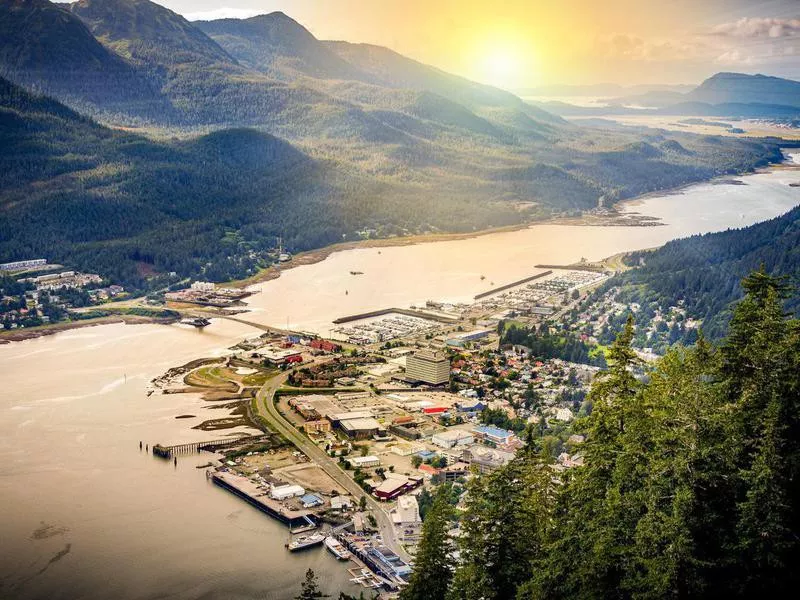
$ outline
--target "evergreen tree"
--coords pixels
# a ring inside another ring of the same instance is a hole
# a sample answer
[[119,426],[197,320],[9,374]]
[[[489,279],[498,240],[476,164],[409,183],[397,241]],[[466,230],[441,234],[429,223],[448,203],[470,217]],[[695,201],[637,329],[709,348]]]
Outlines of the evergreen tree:
[[416,556],[415,565],[408,586],[403,589],[400,596],[401,600],[444,600],[453,574],[451,554],[453,550],[453,544],[448,534],[452,512],[445,486],[440,486],[426,515],[423,526],[421,539]]
[[295,600],[312,600],[329,597],[329,595],[322,592],[319,588],[315,572],[309,568],[306,572],[304,580],[301,585],[301,591],[299,595],[295,596]]

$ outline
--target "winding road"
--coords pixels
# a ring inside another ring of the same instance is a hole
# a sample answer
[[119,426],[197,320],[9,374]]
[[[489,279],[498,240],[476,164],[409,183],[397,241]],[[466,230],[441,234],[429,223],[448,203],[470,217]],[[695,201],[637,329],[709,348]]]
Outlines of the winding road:
[[411,558],[398,541],[390,516],[379,503],[370,496],[348,475],[342,470],[336,462],[281,415],[274,402],[275,392],[288,380],[288,372],[267,381],[256,395],[256,406],[257,414],[264,418],[273,429],[284,436],[321,468],[338,484],[357,500],[362,497],[366,498],[367,506],[372,509],[384,544],[397,554],[403,560],[408,562]]

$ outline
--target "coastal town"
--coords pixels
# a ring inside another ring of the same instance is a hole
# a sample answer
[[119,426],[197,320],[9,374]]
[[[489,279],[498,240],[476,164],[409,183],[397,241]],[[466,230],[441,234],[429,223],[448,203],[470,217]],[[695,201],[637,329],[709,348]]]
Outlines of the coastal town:
[[[437,488],[447,487],[456,513],[463,507],[467,482],[508,464],[521,451],[537,452],[549,462],[554,473],[582,465],[581,436],[571,425],[592,410],[587,391],[600,366],[534,352],[518,335],[548,325],[570,334],[574,328],[569,316],[610,277],[608,270],[588,264],[545,269],[541,274],[510,285],[494,286],[470,303],[456,304],[434,301],[405,309],[395,308],[339,318],[327,339],[308,332],[269,330],[241,341],[219,359],[205,359],[174,369],[152,382],[149,394],[200,392],[210,401],[233,400],[234,416],[201,424],[203,431],[244,425],[261,430],[256,434],[235,434],[189,448],[160,441],[152,448],[155,456],[178,463],[185,451],[211,450],[222,454],[206,466],[208,479],[288,527],[286,551],[297,552],[323,545],[347,569],[352,581],[390,598],[407,584],[424,521]],[[167,293],[166,307],[177,308],[190,304],[212,311],[231,311],[246,319],[246,308],[231,291],[198,281],[185,290]],[[580,318],[592,320],[592,314],[579,310]],[[459,536],[458,519],[450,535]]]

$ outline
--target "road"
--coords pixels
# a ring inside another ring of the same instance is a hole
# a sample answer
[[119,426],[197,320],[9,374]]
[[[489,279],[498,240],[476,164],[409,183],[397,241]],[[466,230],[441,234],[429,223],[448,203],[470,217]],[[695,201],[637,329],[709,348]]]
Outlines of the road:
[[289,372],[268,380],[256,395],[256,407],[258,414],[266,420],[274,430],[282,434],[321,468],[338,484],[347,491],[357,500],[362,497],[366,498],[367,506],[371,508],[384,544],[397,554],[403,560],[408,562],[411,558],[398,541],[390,516],[379,503],[370,496],[348,475],[341,469],[336,461],[332,459],[320,448],[299,431],[280,414],[274,402],[275,392],[288,380]]

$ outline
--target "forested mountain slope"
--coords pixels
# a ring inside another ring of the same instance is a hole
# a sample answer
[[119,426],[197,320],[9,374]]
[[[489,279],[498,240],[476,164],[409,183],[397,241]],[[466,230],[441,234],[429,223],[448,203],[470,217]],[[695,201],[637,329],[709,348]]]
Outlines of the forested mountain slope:
[[[780,217],[742,229],[724,231],[672,241],[652,252],[632,253],[628,259],[633,265],[641,261],[645,264],[615,278],[609,285],[623,285],[621,300],[643,304],[653,302],[665,307],[683,303],[689,315],[704,320],[703,330],[709,337],[718,338],[723,335],[730,316],[731,304],[743,296],[739,281],[747,274],[763,265],[768,273],[789,277],[794,282],[800,281],[800,206]],[[786,305],[796,315],[800,309],[800,298],[795,294]]]
[[[527,444],[508,465],[469,481],[462,510],[454,511],[448,506],[448,488],[444,484],[426,517],[410,583],[400,592],[400,600],[568,600],[615,600],[791,597],[800,582],[800,485],[800,321],[783,315],[783,299],[798,292],[762,272],[754,272],[741,282],[747,294],[736,307],[726,337],[717,347],[703,340],[693,349],[676,347],[654,364],[644,365],[631,346],[635,324],[630,319],[608,353],[609,368],[598,374],[587,397],[592,409],[572,429],[583,436],[575,445],[581,464],[565,469],[552,461],[542,423],[529,425],[523,436]],[[459,536],[450,537],[451,519],[460,520]],[[451,552],[458,551],[460,559],[453,562]]]

